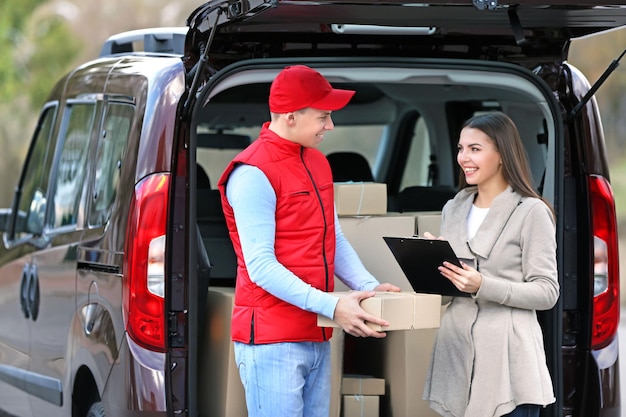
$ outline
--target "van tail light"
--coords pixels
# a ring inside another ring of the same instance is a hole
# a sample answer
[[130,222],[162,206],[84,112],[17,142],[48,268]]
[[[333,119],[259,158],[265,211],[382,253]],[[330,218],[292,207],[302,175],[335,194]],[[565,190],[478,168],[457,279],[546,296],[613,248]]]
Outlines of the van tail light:
[[166,328],[164,294],[165,278],[165,270],[164,265],[168,199],[170,175],[165,172],[146,177],[136,185],[128,219],[123,272],[124,283],[123,288],[124,318],[127,332],[135,343],[152,351],[165,352],[165,344]]
[[603,176],[591,175],[588,180],[590,194],[593,238],[594,260],[594,283],[591,349],[600,349],[608,345],[614,338],[618,329],[620,313],[619,264],[617,226],[614,197],[609,183]]

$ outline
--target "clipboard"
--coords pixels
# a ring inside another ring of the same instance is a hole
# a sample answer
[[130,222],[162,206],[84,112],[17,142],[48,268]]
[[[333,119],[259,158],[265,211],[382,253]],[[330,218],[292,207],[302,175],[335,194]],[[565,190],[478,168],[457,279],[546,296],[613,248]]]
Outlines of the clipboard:
[[438,267],[447,261],[460,267],[461,264],[447,240],[425,239],[417,237],[383,237],[399,265],[406,276],[415,292],[420,293],[439,294],[445,296],[460,296],[469,297],[471,294],[460,291],[446,278],[440,274]]

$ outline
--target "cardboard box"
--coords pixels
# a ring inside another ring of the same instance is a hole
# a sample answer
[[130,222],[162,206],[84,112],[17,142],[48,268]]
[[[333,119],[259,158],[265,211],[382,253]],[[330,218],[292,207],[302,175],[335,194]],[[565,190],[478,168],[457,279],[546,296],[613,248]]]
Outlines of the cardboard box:
[[[247,411],[244,391],[234,357],[234,349],[230,334],[232,313],[234,297],[234,288],[211,287],[208,293],[206,328],[203,333],[204,337],[199,356],[200,361],[199,378],[199,397],[200,405],[203,415],[222,417],[247,417]],[[334,331],[330,340],[331,352],[331,390],[330,417],[339,417],[341,409],[341,396],[340,391],[343,368],[344,331]]]
[[213,287],[208,291],[206,328],[203,333],[204,339],[199,356],[200,361],[199,382],[200,391],[199,396],[201,408],[206,415],[226,417],[247,417],[247,411],[244,391],[235,361],[233,345],[230,334],[234,292],[234,288],[219,288]]
[[442,299],[441,295],[417,293],[412,293],[414,300],[414,308],[413,329],[434,329],[439,328],[440,324]]
[[335,330],[330,340],[331,352],[331,395],[329,417],[339,417],[341,412],[341,395],[340,390],[342,382],[343,369],[345,333],[339,330]]
[[385,183],[363,182],[339,182],[334,184],[334,196],[337,213],[339,216],[348,215],[377,215],[386,214],[387,210],[387,187]]
[[371,376],[361,375],[343,375],[341,387],[341,393],[344,395],[376,395],[380,396],[385,394],[385,380],[382,378],[376,378]]
[[[373,297],[368,298],[361,301],[360,305],[365,311],[389,322],[389,326],[383,327],[377,324],[367,322],[367,325],[374,330],[378,331],[407,330],[412,328],[414,317],[414,298],[411,294],[403,293],[379,292]],[[339,327],[339,325],[329,318],[319,314],[317,324],[321,327]],[[332,294],[342,297],[350,293],[350,291],[344,292],[336,292]]]
[[417,224],[416,234],[423,236],[427,231],[437,237],[441,236],[440,235],[441,217],[441,213],[433,212],[428,213],[416,213]]
[[[417,294],[413,292],[379,292],[375,296],[362,300],[360,304],[365,311],[389,322],[389,326],[385,327],[372,323],[367,323],[370,328],[377,331],[408,330],[419,328],[431,328],[439,326],[441,303],[441,296],[432,294]],[[321,327],[339,327],[337,323],[325,316],[318,315],[317,325]],[[333,294],[340,296],[346,296],[350,291],[333,292]]]
[[438,417],[440,416],[432,410],[428,401],[422,399],[422,396],[437,329],[423,329],[407,332],[390,332],[386,335],[382,361],[384,369],[380,375],[385,379],[387,387],[384,404],[381,405],[381,414],[389,416],[405,416]]
[[[385,216],[359,217],[340,217],[339,222],[343,233],[357,253],[368,271],[374,275],[381,282],[388,282],[397,286],[403,291],[414,291],[384,240],[382,236],[411,236],[415,233],[416,221],[415,216],[397,215],[387,215]],[[345,291],[349,288],[338,279],[335,279],[335,291]]]
[[380,401],[379,396],[348,395],[343,395],[343,417],[379,417]]

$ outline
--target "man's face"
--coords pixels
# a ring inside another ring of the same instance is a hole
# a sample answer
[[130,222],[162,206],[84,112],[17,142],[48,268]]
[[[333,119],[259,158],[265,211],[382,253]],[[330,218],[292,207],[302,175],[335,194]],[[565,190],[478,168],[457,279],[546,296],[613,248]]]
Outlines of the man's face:
[[293,112],[293,135],[292,139],[297,143],[305,147],[317,148],[323,140],[325,132],[334,128],[333,122],[331,118],[331,111],[321,110],[312,108],[308,108],[299,111]]

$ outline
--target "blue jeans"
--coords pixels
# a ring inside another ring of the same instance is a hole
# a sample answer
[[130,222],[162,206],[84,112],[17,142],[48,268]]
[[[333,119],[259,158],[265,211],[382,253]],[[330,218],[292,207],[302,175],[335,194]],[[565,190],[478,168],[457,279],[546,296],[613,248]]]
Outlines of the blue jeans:
[[539,405],[529,404],[523,404],[518,406],[510,413],[501,417],[539,417],[541,407]]
[[306,342],[251,345],[234,342],[235,359],[244,388],[249,417],[328,417],[330,406],[331,365],[330,342]]

